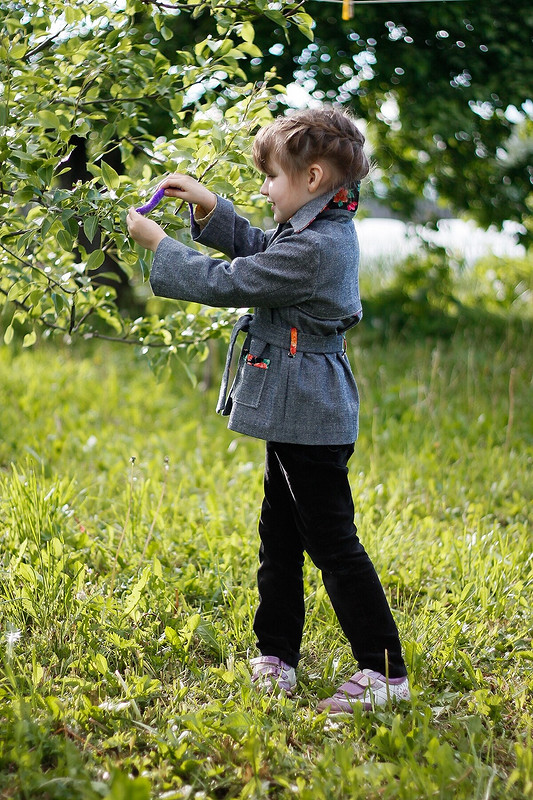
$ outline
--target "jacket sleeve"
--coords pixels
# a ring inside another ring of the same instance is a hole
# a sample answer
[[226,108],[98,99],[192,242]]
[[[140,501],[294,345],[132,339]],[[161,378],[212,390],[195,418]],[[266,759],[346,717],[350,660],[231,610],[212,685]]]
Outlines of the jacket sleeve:
[[191,214],[191,231],[194,240],[205,245],[221,251],[232,259],[238,256],[247,256],[265,250],[275,230],[265,232],[259,228],[253,227],[247,219],[237,214],[232,203],[224,198],[217,196],[217,204],[206,225],[199,225]]
[[268,249],[248,255],[238,255],[230,261],[211,257],[167,236],[158,245],[153,262],[150,280],[155,295],[201,303],[217,307],[249,307],[254,306],[281,307],[297,304],[309,299],[313,296],[318,279],[320,260],[320,252],[316,235],[308,229],[300,233],[289,235],[284,231]]

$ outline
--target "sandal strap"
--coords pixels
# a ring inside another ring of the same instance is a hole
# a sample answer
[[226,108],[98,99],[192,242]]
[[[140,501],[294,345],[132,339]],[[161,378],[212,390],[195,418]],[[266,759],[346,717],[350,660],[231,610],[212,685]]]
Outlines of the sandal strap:
[[250,660],[253,667],[253,674],[252,679],[265,675],[275,675],[278,677],[287,677],[287,672],[292,668],[279,658],[274,656],[260,656]]
[[251,660],[252,670],[252,682],[258,685],[268,691],[272,691],[277,687],[291,697],[296,682],[294,668],[279,658],[274,656],[259,656]]
[[364,694],[376,684],[379,678],[381,678],[380,674],[369,670],[365,670],[356,673],[349,678],[349,680],[340,686],[333,696],[337,698],[343,698],[347,695],[350,697],[358,697]]

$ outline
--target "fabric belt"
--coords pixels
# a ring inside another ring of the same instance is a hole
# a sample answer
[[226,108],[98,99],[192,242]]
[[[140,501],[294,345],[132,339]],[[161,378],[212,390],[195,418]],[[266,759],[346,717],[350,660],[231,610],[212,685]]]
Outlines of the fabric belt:
[[[281,327],[259,319],[250,313],[239,318],[232,329],[222,378],[216,410],[217,413],[223,413],[226,407],[226,403],[230,369],[235,345],[238,334],[242,331],[249,332],[266,343],[286,350],[288,354],[294,355],[294,339],[291,334],[295,329]],[[346,348],[346,340],[342,334],[323,336],[297,331],[297,352],[329,353],[344,352]]]
[[[330,353],[342,352],[345,348],[345,340],[343,334],[335,334],[327,336],[304,333],[298,330],[297,337],[297,350],[301,352]],[[250,327],[251,334],[271,345],[285,349],[290,353],[291,343],[291,327],[284,328],[264,321],[254,317]]]
[[248,331],[253,318],[253,314],[246,314],[239,318],[232,329],[220,388],[218,400],[216,408],[216,413],[223,413],[226,407],[226,400],[231,362],[236,341],[238,334],[242,331]]

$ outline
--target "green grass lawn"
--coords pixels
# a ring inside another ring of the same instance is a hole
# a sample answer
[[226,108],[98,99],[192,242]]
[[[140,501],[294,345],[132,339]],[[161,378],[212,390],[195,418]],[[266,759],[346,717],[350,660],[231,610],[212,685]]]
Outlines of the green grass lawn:
[[250,685],[248,658],[256,655],[252,630],[258,539],[256,529],[262,482],[263,443],[232,434],[214,413],[216,390],[194,390],[183,370],[158,380],[127,347],[0,349],[0,797],[54,799],[301,798],[308,800],[427,798],[478,800],[533,798],[531,609],[533,604],[531,514],[533,436],[531,335],[515,326],[500,336],[480,329],[459,333],[449,340],[366,342],[357,331],[351,334],[352,360],[362,396],[361,436],[350,466],[359,532],[383,580],[401,631],[413,689],[413,705],[333,720],[315,713],[316,703],[356,669],[314,568],[307,566],[307,625],[295,700],[258,697]]

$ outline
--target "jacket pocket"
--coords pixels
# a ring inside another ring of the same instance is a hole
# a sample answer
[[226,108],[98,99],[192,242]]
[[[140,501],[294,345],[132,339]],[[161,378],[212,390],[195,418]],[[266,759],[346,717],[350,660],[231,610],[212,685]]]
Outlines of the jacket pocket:
[[250,350],[244,349],[241,355],[239,367],[232,392],[233,400],[241,405],[252,408],[257,408],[260,403],[270,366],[270,360],[264,357],[259,351],[264,350],[264,345],[254,349],[254,340],[251,341]]

